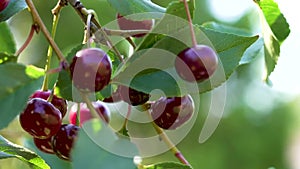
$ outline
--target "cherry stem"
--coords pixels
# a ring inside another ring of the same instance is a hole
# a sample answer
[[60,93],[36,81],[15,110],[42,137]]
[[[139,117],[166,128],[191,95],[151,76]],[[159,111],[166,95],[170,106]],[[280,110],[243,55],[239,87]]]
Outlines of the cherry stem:
[[54,94],[54,90],[55,89],[51,90],[51,92],[48,98],[47,97],[47,102],[51,102],[53,98]]
[[66,61],[66,60],[63,55],[63,54],[56,43],[55,42],[51,36],[45,25],[40,17],[40,16],[35,7],[32,1],[33,0],[25,0],[29,8],[32,15],[33,19],[36,24],[38,24],[41,29],[41,30],[49,43],[50,44],[57,55],[58,59],[62,62],[62,61]]
[[192,42],[193,46],[197,46],[197,42],[194,29],[193,26],[193,25],[190,12],[188,2],[187,4],[187,0],[183,0],[185,8],[185,9],[187,16],[189,24],[190,31],[192,39]]
[[[152,124],[157,133],[159,134],[161,139],[165,142],[172,152],[177,159],[182,163],[186,165],[191,166],[188,161],[187,161],[183,155],[170,139],[164,131],[164,130],[160,128],[160,127],[156,125],[154,121],[152,121]],[[152,118],[150,114],[149,112],[148,114],[152,120]]]
[[[49,75],[50,77],[49,71],[51,67],[51,61],[53,54],[53,49],[51,45],[49,45],[47,54],[47,58],[45,68],[45,72],[46,72],[43,83],[42,88],[43,91],[46,91],[48,89]],[[51,36],[54,40],[56,33],[58,24],[60,16],[60,12],[63,6],[61,6],[61,1],[59,1],[55,7],[54,7],[52,11],[53,17],[52,27]]]
[[31,27],[30,32],[25,42],[24,43],[15,54],[15,56],[19,56],[29,44],[31,41],[33,37],[35,30],[37,30],[37,25],[33,24]]
[[76,118],[76,125],[79,126],[80,126],[80,110],[81,106],[80,103],[76,103],[77,105]]
[[131,105],[128,104],[128,108],[125,120],[123,124],[123,127],[121,128],[126,128],[128,121],[129,118],[131,113],[132,108]]
[[129,37],[126,37],[126,40],[130,43],[134,50],[135,48],[136,50],[136,45],[133,40]]
[[93,14],[89,14],[87,17],[86,26],[86,31],[85,38],[86,36],[87,47],[90,48],[90,43],[91,43],[90,39],[91,31],[91,20],[93,16]]

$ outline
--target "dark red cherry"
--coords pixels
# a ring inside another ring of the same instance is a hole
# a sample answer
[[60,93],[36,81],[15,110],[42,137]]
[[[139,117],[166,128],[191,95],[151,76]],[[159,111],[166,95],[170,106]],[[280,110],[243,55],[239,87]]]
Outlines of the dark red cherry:
[[164,129],[175,129],[183,124],[191,118],[194,111],[194,106],[192,98],[188,95],[187,96],[179,97],[163,97],[156,101],[151,107],[151,114],[154,121],[158,126]]
[[11,0],[0,0],[0,12],[4,10],[8,5],[10,1]]
[[204,45],[198,45],[191,48],[187,48],[178,54],[178,56],[176,59],[175,64],[175,68],[180,77],[185,80],[191,82],[197,81],[199,82],[203,81],[207,79],[214,73],[217,68],[218,64],[218,57],[216,53],[213,49],[208,46]]
[[113,103],[121,101],[120,95],[118,91],[118,90],[114,92],[113,92],[111,96],[103,99],[102,101],[108,103]]
[[54,154],[54,152],[52,148],[52,138],[54,137],[49,137],[51,138],[43,139],[34,138],[34,143],[39,150],[46,153],[50,154]]
[[62,117],[61,112],[50,103],[43,99],[38,98],[34,98],[30,100],[29,101],[26,107],[22,113],[21,113],[19,118],[22,128],[34,137],[41,139],[45,139],[50,137],[56,134],[60,127],[62,122]]
[[[147,20],[139,21],[135,21],[128,19],[127,19],[118,13],[117,16],[117,21],[119,26],[121,30],[151,30],[154,25],[154,20]],[[146,34],[142,33],[144,34],[138,34],[132,36],[134,37],[142,37],[146,35]]]
[[149,99],[150,95],[133,89],[126,86],[120,85],[117,90],[119,92],[120,96],[121,99],[131,105],[134,106],[140,105],[146,103]]
[[62,159],[66,160],[70,160],[70,155],[73,145],[73,144],[76,139],[80,128],[78,126],[71,124],[63,124],[60,129],[54,137],[53,136],[52,145],[53,149],[56,155]]
[[110,58],[109,57],[103,50],[96,48],[87,48],[89,49],[84,49],[77,52],[73,59],[71,65],[70,63],[70,68],[72,80],[75,86],[79,89],[83,91],[85,91],[94,92],[99,91],[105,87],[110,81],[112,71],[112,67]]
[[[62,114],[62,118],[64,117],[67,111],[67,104],[66,100],[65,100],[62,98],[58,97],[55,95],[53,95],[53,97],[51,101],[52,104],[58,109],[59,109]],[[49,90],[45,91],[39,90],[37,91],[30,96],[30,98],[41,98],[45,100],[47,100],[50,95],[51,95],[51,91]]]
[[[107,123],[109,123],[110,119],[110,112],[109,110],[103,103],[99,102],[94,102],[92,103],[94,107],[98,114],[101,118],[103,120]],[[82,103],[81,105],[80,103],[80,125],[84,124],[84,122],[85,122],[92,119],[93,117],[90,111],[86,105],[87,104]],[[76,125],[77,119],[77,105],[73,105],[70,111],[69,118],[70,123]]]

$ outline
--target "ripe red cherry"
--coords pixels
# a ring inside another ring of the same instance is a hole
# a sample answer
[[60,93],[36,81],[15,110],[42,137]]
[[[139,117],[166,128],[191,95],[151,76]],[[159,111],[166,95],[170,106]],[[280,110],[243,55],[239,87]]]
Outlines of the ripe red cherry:
[[[119,26],[121,30],[151,30],[154,25],[154,20],[151,20],[135,21],[127,19],[118,13],[117,16],[117,21]],[[143,34],[138,34],[132,36],[134,37],[142,37],[146,35],[145,33],[141,33]]]
[[[107,123],[109,123],[110,119],[110,112],[109,110],[103,103],[99,102],[94,102],[93,105],[98,114],[101,118],[103,120]],[[92,119],[93,117],[90,111],[85,104],[82,103],[80,106],[80,125],[84,124],[84,122],[85,122]],[[73,105],[70,111],[69,118],[70,123],[76,125],[77,117],[77,105]]]
[[204,45],[198,45],[191,48],[187,48],[178,54],[178,56],[175,61],[175,68],[180,77],[185,80],[191,82],[197,81],[200,82],[207,79],[214,73],[217,68],[218,64],[218,58],[216,53],[213,49],[208,46]]
[[142,104],[146,103],[149,99],[150,95],[133,89],[126,86],[120,85],[117,90],[120,95],[120,98],[127,103],[133,106],[141,105]]
[[190,119],[194,111],[194,106],[192,98],[188,95],[187,96],[179,97],[167,97],[169,98],[163,97],[161,98],[157,101],[151,106],[151,110],[152,110],[151,114],[154,121],[158,126],[164,129],[175,129],[183,124]]
[[51,138],[44,139],[40,139],[34,138],[34,144],[35,144],[37,148],[43,152],[50,154],[54,154],[54,152],[52,148],[52,138],[54,137],[49,137]]
[[37,98],[32,98],[27,104],[27,106],[22,113],[21,113],[19,118],[22,128],[34,137],[41,139],[45,139],[50,137],[56,134],[60,127],[62,122],[62,119],[61,112],[50,103],[43,99]]
[[[52,104],[59,110],[60,110],[61,114],[62,114],[62,118],[64,117],[67,111],[67,104],[66,100],[65,100],[62,98],[60,98],[55,95],[53,95],[53,97],[51,101]],[[43,91],[39,90],[35,92],[29,97],[32,98],[40,98],[46,100],[47,100],[50,95],[51,95],[51,91],[50,90],[46,91]]]
[[77,137],[78,133],[80,128],[78,126],[71,124],[63,124],[60,129],[54,137],[53,136],[52,145],[53,149],[56,155],[62,159],[66,160],[70,160],[70,155],[73,145],[74,142]]
[[109,57],[103,50],[96,48],[87,48],[89,49],[84,49],[77,52],[73,59],[71,65],[70,63],[70,68],[72,80],[75,86],[79,89],[83,91],[95,92],[99,91],[105,87],[110,81],[112,69],[111,61]]
[[8,5],[10,1],[11,0],[1,0],[0,3],[0,12],[4,10]]

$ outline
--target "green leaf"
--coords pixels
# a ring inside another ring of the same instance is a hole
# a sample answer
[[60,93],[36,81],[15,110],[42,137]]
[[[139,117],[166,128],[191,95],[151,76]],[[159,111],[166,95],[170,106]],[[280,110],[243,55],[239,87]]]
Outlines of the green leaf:
[[248,30],[235,27],[221,23],[216,22],[212,21],[208,22],[206,22],[202,24],[203,27],[215,30],[221,32],[233,34],[245,36],[251,36],[252,34]]
[[[3,52],[9,54],[14,54],[16,50],[16,46],[15,42],[8,25],[6,24],[8,23],[2,22],[4,23],[0,23],[0,52]],[[0,15],[1,17],[1,12]]]
[[[132,157],[138,154],[137,148],[127,139],[121,138],[116,135],[109,126],[104,125],[98,120],[93,120],[84,124],[83,127],[79,133],[79,137],[75,144],[74,148],[72,152],[72,162],[74,169],[83,169],[81,168],[90,169],[100,168],[115,169],[131,169],[135,168]],[[123,155],[129,155],[126,157]]]
[[19,12],[24,9],[27,8],[27,4],[26,4],[25,0],[10,0],[10,2],[8,6],[1,12],[0,13],[0,22],[1,22],[5,21]]
[[267,22],[276,38],[280,43],[284,41],[288,36],[290,32],[289,25],[286,20],[286,19],[280,10],[277,3],[272,0],[260,0],[257,2],[260,7]]
[[[124,16],[128,15],[135,14],[139,13],[141,15],[136,17],[139,17],[134,19],[139,20],[141,20],[153,18],[153,19],[156,18],[157,19],[162,17],[162,13],[166,12],[165,11],[165,8],[162,7],[154,3],[153,3],[149,0],[107,0],[110,5],[117,10],[117,12]],[[151,13],[150,15],[148,14],[144,15],[141,13]]]
[[133,56],[128,60],[123,69],[121,69],[119,74],[113,79],[113,82],[129,86],[137,90],[148,93],[156,89],[162,90],[166,96],[175,96],[184,95],[188,93],[193,93],[198,92],[202,93],[213,89],[219,86],[229,78],[229,77],[239,65],[242,57],[247,48],[257,40],[258,36],[249,37],[241,36],[220,32],[219,32],[201,27],[195,27],[197,40],[201,44],[205,44],[213,47],[218,54],[220,63],[217,70],[211,78],[212,79],[196,84],[188,83],[182,80],[177,74],[174,68],[175,59],[178,53],[187,47],[190,42],[189,29],[184,29],[177,31],[177,35],[173,33],[172,37],[165,37],[157,40],[153,40],[148,47],[142,45],[144,49],[141,49],[133,54]]
[[259,38],[256,42],[251,45],[245,52],[240,62],[241,66],[242,64],[246,64],[250,63],[260,55],[263,54],[264,48],[264,43],[263,38]]
[[0,65],[0,87],[1,85],[0,92],[0,104],[1,108],[0,117],[1,121],[0,122],[0,129],[5,127],[22,111],[26,104],[30,95],[42,85],[43,75],[43,71],[33,66],[26,66],[14,63],[9,63]]
[[262,25],[262,32],[264,40],[264,48],[265,60],[267,72],[267,77],[273,72],[277,63],[278,59],[280,55],[280,45],[288,36],[290,32],[288,22],[287,24],[286,20],[278,7],[277,3],[276,3],[272,0],[261,0],[255,2],[258,4],[262,11],[260,14],[260,17]]
[[12,62],[16,62],[17,61],[17,57],[13,55],[9,55],[5,53],[1,53],[0,51],[0,64],[2,64]]
[[34,169],[50,169],[50,168],[42,158],[35,153],[25,148],[18,145],[14,144],[10,142],[0,135],[0,159],[11,158],[16,158],[27,163]]
[[165,162],[163,163],[159,163],[147,166],[144,166],[144,169],[193,169],[189,166],[178,163],[172,162]]

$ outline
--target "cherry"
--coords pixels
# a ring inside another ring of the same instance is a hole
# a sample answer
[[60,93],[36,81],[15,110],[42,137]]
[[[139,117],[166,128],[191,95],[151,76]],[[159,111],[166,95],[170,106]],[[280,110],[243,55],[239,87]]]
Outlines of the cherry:
[[34,140],[34,144],[35,144],[37,148],[43,152],[50,154],[54,154],[54,152],[52,148],[52,138],[54,137],[52,137],[45,139],[40,139],[36,138],[32,139]]
[[73,145],[74,142],[77,137],[78,133],[80,128],[78,126],[71,124],[63,124],[60,128],[59,130],[53,138],[52,142],[52,146],[54,151],[56,155],[62,159],[66,160],[70,160],[70,153],[72,149]]
[[[62,118],[64,117],[67,111],[67,104],[66,100],[65,100],[62,98],[60,98],[55,95],[53,95],[53,97],[51,101],[52,104],[59,110],[60,110],[61,114],[62,114]],[[39,90],[35,92],[29,97],[32,98],[40,98],[46,100],[47,100],[50,95],[51,95],[51,91],[50,90],[46,91],[43,91]]]
[[71,76],[74,84],[77,88],[83,91],[99,91],[105,87],[110,81],[112,69],[111,61],[109,57],[103,50],[96,48],[87,48],[89,49],[84,49],[77,52],[73,59],[71,64],[70,65]]
[[60,127],[61,126],[62,118],[61,112],[50,103],[43,99],[38,98],[34,98],[30,100],[29,101],[26,107],[22,113],[21,113],[19,118],[22,128],[34,137],[41,139],[45,139],[50,137],[56,134]]
[[[95,102],[93,103],[92,103],[96,110],[98,114],[101,118],[103,120],[107,123],[109,123],[110,119],[110,112],[109,110],[103,103],[99,102]],[[84,124],[84,122],[85,122],[93,118],[93,117],[90,111],[87,107],[86,104],[82,103],[80,106],[80,125]],[[77,105],[73,105],[70,111],[69,118],[70,123],[76,125],[77,117]]]
[[4,10],[8,5],[10,1],[11,0],[1,0],[0,3],[0,12]]
[[[154,25],[154,20],[151,20],[135,21],[127,19],[120,14],[118,12],[117,17],[117,21],[119,26],[121,30],[151,30]],[[145,33],[141,33],[143,34],[138,34],[132,36],[134,37],[142,37],[146,35]]]
[[148,96],[150,95],[133,89],[126,86],[120,85],[117,90],[120,95],[120,98],[127,103],[133,106],[141,105],[142,104],[148,101],[150,96]]
[[110,119],[110,112],[108,108],[102,103],[98,101],[96,102],[94,102],[92,103],[94,107],[98,114],[102,119],[103,120],[107,123],[109,123]]
[[182,51],[178,54],[178,56],[175,61],[175,68],[180,77],[185,80],[191,82],[197,81],[199,82],[203,81],[207,79],[214,73],[217,68],[218,64],[218,58],[216,53],[213,49],[208,46],[204,45],[198,45],[191,48],[187,48]]
[[194,106],[192,98],[188,95],[187,96],[179,97],[163,97],[156,101],[151,107],[152,113],[151,111],[152,119],[153,117],[155,124],[164,129],[175,129],[183,124],[190,119],[192,115],[194,110]]
[[108,103],[113,103],[121,101],[120,95],[118,91],[118,90],[114,92],[113,92],[111,96],[103,99],[102,101]]

